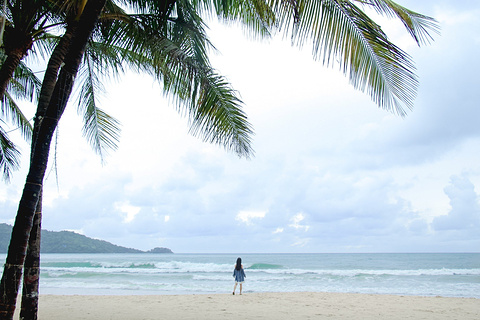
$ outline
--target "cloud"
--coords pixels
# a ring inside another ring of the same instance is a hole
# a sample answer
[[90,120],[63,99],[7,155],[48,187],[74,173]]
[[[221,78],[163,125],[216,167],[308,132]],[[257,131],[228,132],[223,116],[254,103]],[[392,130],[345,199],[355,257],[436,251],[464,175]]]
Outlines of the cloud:
[[275,229],[276,230],[271,233],[276,234],[284,232],[284,228],[278,227],[279,228]]
[[133,206],[127,201],[123,201],[125,202],[120,202],[114,203],[114,208],[126,214],[125,218],[123,220],[124,223],[128,223],[132,222],[135,218],[135,216],[139,213],[141,209],[140,207]]
[[[188,135],[188,123],[162,95],[161,88],[146,77],[128,73],[119,84],[108,84],[109,94],[102,102],[102,108],[122,121],[122,134],[119,149],[107,158],[107,165],[103,166],[80,135],[81,121],[70,104],[62,118],[58,146],[58,186],[52,173],[45,183],[44,227],[50,230],[80,230],[88,236],[105,239],[118,244],[143,249],[166,245],[177,252],[295,252],[478,251],[478,189],[480,185],[480,129],[477,123],[480,113],[477,107],[478,76],[480,63],[476,56],[480,43],[477,31],[480,27],[479,8],[477,1],[465,1],[454,5],[447,2],[404,0],[407,7],[435,16],[442,23],[442,33],[431,45],[418,48],[406,36],[401,24],[387,26],[393,31],[393,42],[399,40],[416,62],[420,85],[414,110],[403,119],[377,108],[367,95],[354,90],[338,69],[323,67],[321,63],[313,61],[308,46],[301,50],[294,48],[279,35],[267,42],[244,40],[241,28],[211,24],[211,39],[222,54],[212,57],[212,64],[230,81],[245,103],[245,110],[255,130],[253,145],[257,154],[250,160],[240,159],[220,148]],[[13,222],[25,177],[28,157],[26,153],[21,172],[15,174],[11,184],[0,190],[0,222]]]
[[310,240],[308,239],[299,239],[301,240],[297,240],[295,243],[291,244],[291,247],[304,247],[308,244]]
[[467,177],[463,176],[452,176],[450,184],[444,190],[450,200],[451,211],[446,215],[437,217],[434,219],[432,224],[435,230],[439,231],[448,230],[466,230],[475,231],[477,234],[480,230],[480,209],[479,196],[475,191],[475,187]]
[[299,224],[305,219],[305,217],[303,213],[299,213],[297,214],[291,218],[292,224],[288,225],[291,227],[298,230],[298,229],[302,230],[306,232],[309,230],[310,227],[311,226]]
[[247,225],[251,225],[253,220],[263,219],[265,216],[267,212],[265,211],[241,211],[236,215],[235,220],[240,221],[246,224]]

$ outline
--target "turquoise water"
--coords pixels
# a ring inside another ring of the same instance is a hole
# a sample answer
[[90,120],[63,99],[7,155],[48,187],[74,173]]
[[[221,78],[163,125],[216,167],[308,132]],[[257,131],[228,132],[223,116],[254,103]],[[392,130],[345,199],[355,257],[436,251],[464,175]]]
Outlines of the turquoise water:
[[180,294],[207,293],[230,293],[233,287],[233,269],[237,256],[242,257],[246,275],[245,292],[285,292],[310,291],[435,296],[466,297],[480,298],[480,253],[467,253],[463,254],[243,254],[239,255],[233,254],[42,254],[40,290],[41,294]]

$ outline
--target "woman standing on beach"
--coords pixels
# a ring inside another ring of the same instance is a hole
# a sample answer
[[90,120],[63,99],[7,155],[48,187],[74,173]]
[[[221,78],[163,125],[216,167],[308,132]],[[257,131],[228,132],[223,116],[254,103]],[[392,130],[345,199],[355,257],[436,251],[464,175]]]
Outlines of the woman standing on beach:
[[233,291],[233,295],[235,295],[235,291],[238,283],[239,285],[240,283],[240,296],[242,293],[242,285],[246,276],[244,271],[243,266],[241,263],[241,258],[239,257],[236,262],[235,268],[233,273],[233,277],[235,277],[235,283]]

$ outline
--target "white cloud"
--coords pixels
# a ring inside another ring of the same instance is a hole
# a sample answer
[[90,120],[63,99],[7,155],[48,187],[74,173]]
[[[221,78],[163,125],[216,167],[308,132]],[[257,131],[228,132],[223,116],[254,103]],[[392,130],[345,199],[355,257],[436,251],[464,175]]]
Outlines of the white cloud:
[[308,244],[310,240],[308,239],[300,239],[298,240],[291,245],[293,247],[304,247]]
[[279,228],[281,227],[277,228],[277,229],[271,233],[275,234],[282,233],[284,232],[284,228]]
[[291,218],[291,220],[293,223],[288,226],[292,227],[296,229],[304,230],[306,233],[309,229],[310,227],[309,225],[305,225],[299,224],[305,219],[305,215],[302,213],[297,213],[296,215]]
[[[229,252],[240,249],[245,252],[284,252],[289,249],[295,252],[416,251],[477,251],[480,246],[477,220],[480,183],[480,131],[477,90],[480,70],[478,31],[480,27],[478,0],[453,5],[448,2],[401,0],[407,7],[437,17],[442,24],[442,33],[432,45],[416,48],[406,41],[402,25],[388,25],[393,32],[392,40],[404,46],[416,62],[420,83],[415,109],[402,119],[376,107],[367,95],[354,90],[338,69],[327,69],[313,60],[307,44],[303,51],[292,47],[278,35],[268,42],[249,41],[243,38],[241,28],[211,25],[211,39],[222,55],[212,57],[212,63],[240,93],[249,119],[255,130],[253,144],[257,156],[247,161],[188,135],[188,123],[162,95],[160,87],[147,77],[128,74],[117,85],[108,84],[108,95],[100,106],[121,121],[123,129],[119,149],[108,157],[104,167],[81,136],[81,124],[74,105],[69,105],[61,121],[58,145],[58,187],[53,173],[45,183],[44,227],[49,230],[82,230],[85,235],[140,249],[168,246],[177,252]],[[0,189],[0,222],[13,222],[26,176],[29,146],[19,138],[24,155],[21,172],[16,173],[11,183]]]
[[259,219],[263,219],[265,216],[267,212],[265,211],[241,211],[236,215],[235,220],[240,221],[246,224],[247,225],[251,225],[252,223],[252,219],[258,220]]
[[128,223],[132,222],[140,211],[142,209],[139,207],[133,206],[127,201],[123,202],[118,202],[114,204],[115,209],[120,211],[126,214],[123,220],[124,223]]
[[475,230],[475,232],[480,232],[480,206],[478,194],[475,192],[473,183],[467,178],[463,176],[452,176],[451,181],[449,186],[445,187],[445,192],[450,199],[451,209],[447,215],[439,216],[434,219],[432,224],[435,230]]

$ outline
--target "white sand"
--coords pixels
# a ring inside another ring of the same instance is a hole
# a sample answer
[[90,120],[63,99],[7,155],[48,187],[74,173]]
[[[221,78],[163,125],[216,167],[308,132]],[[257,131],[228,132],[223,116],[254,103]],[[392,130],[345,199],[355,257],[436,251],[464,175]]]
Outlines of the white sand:
[[242,295],[220,294],[181,295],[86,296],[70,295],[65,296],[51,295],[40,296],[39,320],[65,319],[74,320],[86,319],[93,320],[104,320],[111,319],[120,320],[177,319],[273,319],[277,320],[298,319],[382,319],[390,320],[399,319],[443,319],[476,320],[480,319],[480,299],[382,295],[329,293],[247,293]]

